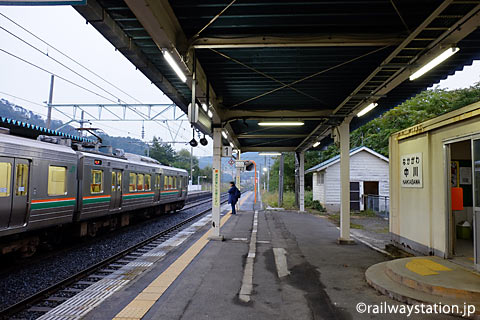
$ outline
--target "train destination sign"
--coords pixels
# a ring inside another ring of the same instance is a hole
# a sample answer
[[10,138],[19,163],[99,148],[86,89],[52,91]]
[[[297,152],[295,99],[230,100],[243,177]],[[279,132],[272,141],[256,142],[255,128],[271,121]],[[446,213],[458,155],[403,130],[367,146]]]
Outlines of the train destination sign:
[[401,168],[400,173],[401,171],[401,186],[408,188],[423,188],[422,153],[415,153],[413,154],[409,154],[401,156],[400,162]]

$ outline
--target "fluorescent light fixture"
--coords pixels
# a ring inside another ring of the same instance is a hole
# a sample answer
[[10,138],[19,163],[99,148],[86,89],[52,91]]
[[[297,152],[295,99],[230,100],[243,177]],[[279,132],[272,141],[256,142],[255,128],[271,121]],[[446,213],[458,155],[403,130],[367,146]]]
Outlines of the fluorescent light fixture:
[[313,146],[315,148],[319,146],[320,145],[320,141],[318,141],[314,143]]
[[213,118],[213,114],[211,110],[208,110],[207,114],[209,118]]
[[185,75],[176,62],[167,50],[164,50],[163,52],[165,60],[167,61],[170,66],[175,72],[180,79],[184,82],[186,82],[187,79]]
[[202,103],[202,108],[206,113],[208,109],[208,108],[206,104],[204,103]]
[[277,122],[259,122],[258,125],[261,126],[303,126],[304,124],[304,122],[296,121],[281,121]]
[[360,117],[364,115],[373,109],[379,104],[376,103],[372,103],[368,105],[363,109],[359,112],[357,114],[358,117]]
[[224,131],[222,131],[222,134],[223,138],[228,139],[228,136],[226,132]]
[[279,156],[282,154],[278,152],[261,152],[260,151],[259,156]]
[[230,141],[230,145],[233,149],[234,148],[234,144],[231,142]]
[[453,47],[444,51],[439,55],[435,58],[422,67],[411,75],[409,79],[414,80],[420,77],[450,57],[456,53],[460,50],[458,47]]

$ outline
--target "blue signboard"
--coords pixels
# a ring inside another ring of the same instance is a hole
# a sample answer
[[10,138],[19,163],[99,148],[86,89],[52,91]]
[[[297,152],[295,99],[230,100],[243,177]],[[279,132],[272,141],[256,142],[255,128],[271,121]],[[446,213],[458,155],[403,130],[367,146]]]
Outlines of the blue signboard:
[[86,5],[87,1],[88,0],[71,0],[67,1],[63,0],[60,1],[50,0],[0,0],[0,5]]

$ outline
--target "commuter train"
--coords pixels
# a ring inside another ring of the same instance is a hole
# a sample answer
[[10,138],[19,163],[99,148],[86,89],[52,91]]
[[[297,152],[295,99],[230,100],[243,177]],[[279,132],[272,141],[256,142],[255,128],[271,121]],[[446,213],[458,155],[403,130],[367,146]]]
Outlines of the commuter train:
[[98,229],[105,227],[113,228],[127,225],[132,214],[140,212],[150,214],[155,214],[178,210],[184,206],[187,195],[188,176],[185,170],[162,165],[152,158],[126,153],[119,149],[103,148],[98,144],[74,143],[70,140],[58,137],[41,136],[36,140],[11,135],[7,133],[0,133],[0,253],[19,251],[26,255],[33,253],[42,238],[54,236],[60,226],[71,229],[78,236],[94,235]]

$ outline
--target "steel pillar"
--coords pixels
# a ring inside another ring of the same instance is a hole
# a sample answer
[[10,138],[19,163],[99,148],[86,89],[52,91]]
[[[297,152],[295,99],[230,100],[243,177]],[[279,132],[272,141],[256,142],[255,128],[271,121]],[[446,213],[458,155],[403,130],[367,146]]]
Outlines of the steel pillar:
[[305,176],[304,169],[304,152],[300,152],[299,154],[298,152],[299,164],[299,180],[298,178],[299,184],[299,195],[298,199],[299,203],[299,209],[302,213],[303,212],[305,211],[304,202],[304,194],[305,190],[304,185],[305,187],[304,180]]
[[[241,190],[241,170],[240,168],[236,168],[236,173],[235,182],[238,189]],[[237,160],[241,160],[241,151],[239,150],[238,149]],[[236,206],[237,212],[239,209],[239,202],[237,202],[237,208]]]
[[340,142],[340,168],[341,200],[340,223],[340,237],[337,241],[341,244],[345,244],[354,243],[350,236],[350,160],[350,139],[349,124],[352,118],[347,118],[337,129],[337,136]]
[[214,128],[213,133],[213,156],[212,189],[212,225],[211,238],[216,239],[221,238],[220,231],[220,217],[221,205],[220,198],[221,192],[220,188],[221,176],[221,163],[222,141],[222,128]]
[[282,153],[280,157],[279,174],[279,183],[278,190],[279,194],[278,203],[278,207],[282,207],[283,205],[283,196],[284,168],[284,154]]

